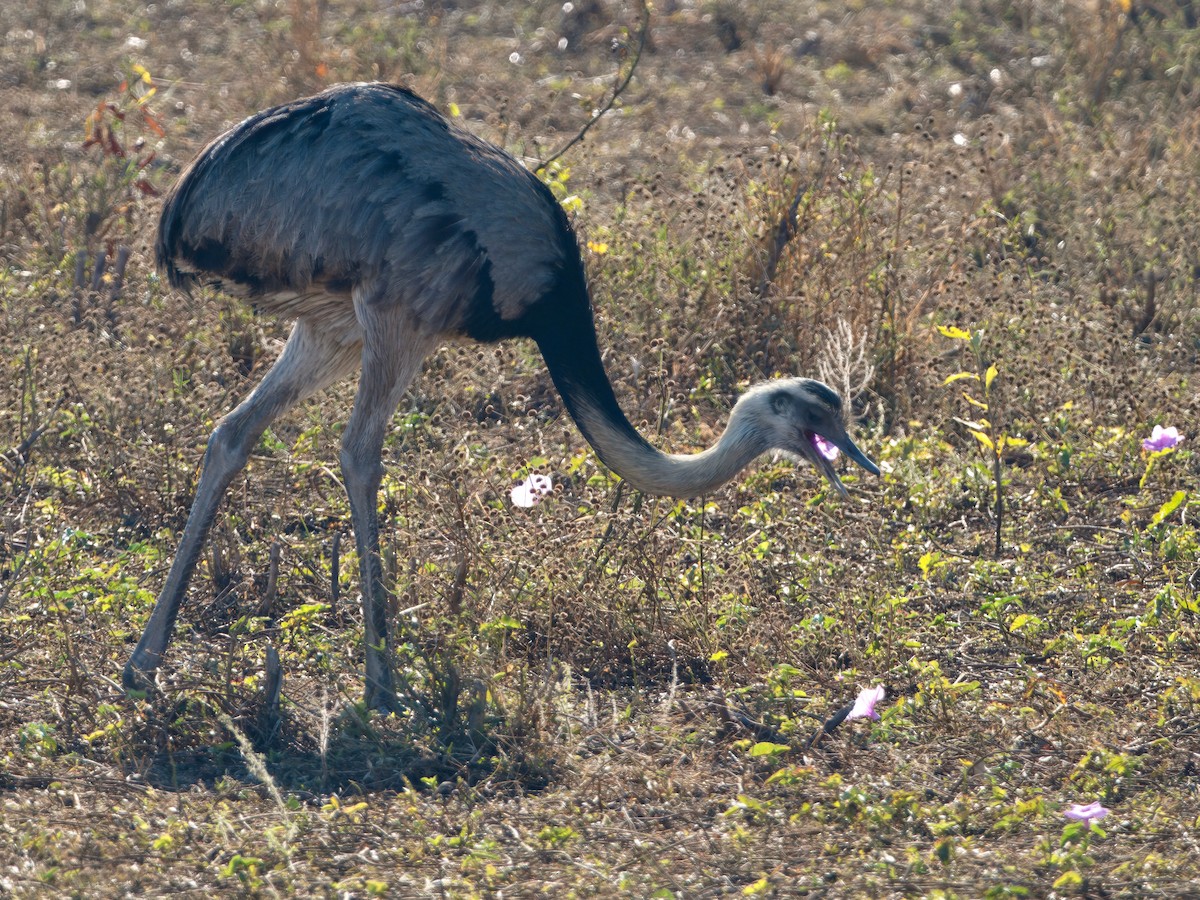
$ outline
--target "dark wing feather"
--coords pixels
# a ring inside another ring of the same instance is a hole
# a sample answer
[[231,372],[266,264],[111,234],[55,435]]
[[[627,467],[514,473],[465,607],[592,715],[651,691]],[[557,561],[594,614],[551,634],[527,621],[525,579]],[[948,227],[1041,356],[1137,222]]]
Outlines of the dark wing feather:
[[566,257],[578,252],[560,207],[542,184],[509,155],[459,129],[410,92],[387,84],[344,85],[252,116],[210,144],[183,175],[163,208],[157,251],[158,263],[175,286],[207,281],[244,294],[283,314],[296,313],[307,294],[344,294],[362,284],[378,302],[405,303],[431,331],[462,329],[468,320],[516,321],[549,292],[559,277]]

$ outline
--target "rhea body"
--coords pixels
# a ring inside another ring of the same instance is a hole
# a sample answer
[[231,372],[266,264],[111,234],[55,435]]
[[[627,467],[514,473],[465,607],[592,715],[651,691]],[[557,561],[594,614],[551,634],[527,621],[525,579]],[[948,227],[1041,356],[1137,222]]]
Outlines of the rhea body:
[[426,355],[446,339],[531,338],[536,342],[566,407],[599,458],[631,485],[648,493],[681,497],[703,494],[730,480],[756,457],[773,448],[809,459],[845,494],[834,468],[814,444],[818,434],[873,474],[879,471],[846,434],[839,396],[820,382],[796,378],[760,384],[734,406],[728,427],[714,447],[695,455],[664,454],[647,444],[621,412],[600,359],[586,278],[575,235],[560,204],[538,179],[504,151],[460,129],[414,93],[386,84],[352,84],[260,112],[213,141],[185,171],[164,203],[156,248],[157,264],[176,288],[210,284],[295,323],[281,355],[251,394],[219,423],[209,441],[195,500],[174,561],[142,637],[123,672],[129,688],[149,688],[167,645],[193,569],[223,494],[271,421],[288,407],[360,369],[358,389],[342,442],[340,458],[358,552],[365,624],[366,700],[372,707],[393,708],[395,699],[387,652],[386,590],[380,566],[377,507],[382,447],[389,420]]

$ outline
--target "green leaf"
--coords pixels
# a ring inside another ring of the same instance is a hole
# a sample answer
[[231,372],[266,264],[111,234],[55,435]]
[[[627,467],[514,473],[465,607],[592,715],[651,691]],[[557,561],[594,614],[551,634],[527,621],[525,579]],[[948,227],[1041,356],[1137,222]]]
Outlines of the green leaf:
[[971,379],[978,380],[979,376],[975,373],[962,371],[948,376],[943,383],[943,387],[962,379]]
[[952,339],[971,340],[972,336],[970,331],[963,330],[954,326],[944,326],[938,325],[937,330],[944,336]]
[[1065,872],[1052,884],[1055,889],[1079,886],[1084,882],[1080,873],[1074,870]]
[[749,896],[765,893],[770,889],[770,885],[766,875],[757,881],[743,888],[742,895]]
[[918,566],[923,575],[928,577],[931,568],[938,558],[938,554],[933,551],[928,551],[919,558]]
[[243,871],[253,870],[262,865],[263,861],[261,858],[250,856],[245,856],[235,853],[232,857],[229,862],[222,870],[222,874],[226,877],[231,877]]
[[789,745],[785,744],[779,744],[767,741],[763,741],[754,744],[749,751],[751,757],[773,756],[787,752],[791,749]]
[[1009,630],[1015,632],[1027,627],[1035,631],[1044,625],[1044,620],[1037,616],[1025,613],[1015,616],[1009,626]]
[[1158,526],[1168,517],[1176,511],[1186,497],[1186,491],[1176,491],[1170,500],[1163,504],[1153,517],[1148,528],[1154,528]]
[[490,628],[519,630],[524,627],[520,621],[509,615],[505,614],[499,617],[492,622],[484,623],[484,627]]
[[942,838],[935,843],[934,848],[934,855],[943,865],[947,865],[952,861],[954,853],[954,845],[952,839],[948,838]]
[[995,452],[995,446],[989,436],[978,430],[972,430],[971,433],[978,441],[989,449]]

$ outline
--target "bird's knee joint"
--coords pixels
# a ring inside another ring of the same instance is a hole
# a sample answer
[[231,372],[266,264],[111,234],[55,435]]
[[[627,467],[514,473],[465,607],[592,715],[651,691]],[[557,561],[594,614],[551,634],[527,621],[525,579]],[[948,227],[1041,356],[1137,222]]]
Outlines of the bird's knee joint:
[[384,467],[377,455],[368,455],[357,452],[350,448],[343,448],[340,458],[343,473],[348,485],[365,486],[378,486],[382,479],[384,472]]
[[226,419],[219,422],[210,437],[206,448],[205,465],[223,468],[230,466],[240,467],[244,462],[249,450],[244,432]]

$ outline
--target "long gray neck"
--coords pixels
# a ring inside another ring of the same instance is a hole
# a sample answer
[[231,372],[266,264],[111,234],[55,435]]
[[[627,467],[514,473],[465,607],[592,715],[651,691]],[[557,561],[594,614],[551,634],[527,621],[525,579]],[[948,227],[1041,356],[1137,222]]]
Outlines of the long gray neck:
[[726,431],[714,446],[699,454],[689,455],[666,454],[654,448],[640,435],[620,409],[602,364],[589,316],[586,332],[571,335],[569,330],[558,329],[538,342],[552,378],[572,417],[589,443],[603,462],[634,487],[651,494],[686,498],[703,494],[729,481],[766,449],[765,443],[753,428],[747,427],[745,406],[735,407]]
[[634,487],[651,494],[687,498],[708,493],[734,478],[766,449],[754,430],[745,426],[745,411],[736,407],[728,427],[714,446],[694,455],[668,454],[653,448],[640,437],[631,440],[627,427],[632,428],[622,414],[621,422],[615,422],[585,396],[568,402],[579,428],[604,463]]
[[631,485],[650,494],[692,498],[728,482],[766,448],[766,440],[749,424],[745,403],[735,407],[728,428],[714,447],[693,456],[665,454],[648,444],[628,420],[618,404],[599,352],[590,300],[582,265],[571,237],[561,278],[524,323],[527,333],[536,340],[550,374],[570,414],[601,460]]

